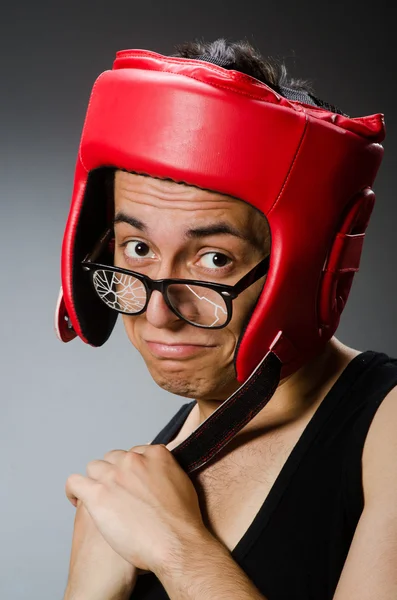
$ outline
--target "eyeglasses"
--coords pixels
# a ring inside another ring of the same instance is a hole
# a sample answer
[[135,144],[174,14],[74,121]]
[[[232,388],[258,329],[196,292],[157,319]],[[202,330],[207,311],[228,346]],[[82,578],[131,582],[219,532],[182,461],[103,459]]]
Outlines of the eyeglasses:
[[270,256],[265,257],[233,286],[197,280],[181,279],[164,279],[154,280],[144,274],[121,268],[95,262],[104,246],[108,243],[113,233],[111,228],[102,237],[93,252],[82,261],[83,268],[90,273],[92,285],[101,300],[111,309],[126,315],[140,315],[146,310],[153,291],[160,291],[169,309],[178,317],[196,327],[218,329],[225,327],[230,321],[232,317],[232,301],[267,273],[269,268]]

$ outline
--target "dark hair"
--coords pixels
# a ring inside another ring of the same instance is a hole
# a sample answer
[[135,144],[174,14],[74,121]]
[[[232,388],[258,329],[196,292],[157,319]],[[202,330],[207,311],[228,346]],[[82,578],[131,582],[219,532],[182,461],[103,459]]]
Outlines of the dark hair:
[[259,51],[246,41],[229,42],[222,37],[212,42],[199,41],[197,40],[175,45],[176,53],[171,56],[203,60],[231,70],[236,70],[253,77],[261,81],[286,98],[318,106],[339,114],[345,114],[334,106],[317,98],[314,94],[311,82],[301,79],[290,78],[287,73],[286,65],[273,57],[264,58]]
[[245,41],[230,42],[223,38],[220,38],[212,42],[195,41],[179,44],[175,46],[177,53],[173,55],[185,58],[206,60],[214,63],[227,69],[234,69],[260,80],[265,83],[270,87],[277,89],[282,86],[305,91],[309,93],[313,92],[311,85],[308,81],[288,78],[287,71],[285,64],[271,57],[264,58],[259,51],[252,46],[249,42]]

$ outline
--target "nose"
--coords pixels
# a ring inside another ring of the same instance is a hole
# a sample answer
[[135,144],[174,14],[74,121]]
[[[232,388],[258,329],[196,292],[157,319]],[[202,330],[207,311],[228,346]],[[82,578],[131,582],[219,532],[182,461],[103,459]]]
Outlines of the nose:
[[169,328],[173,326],[177,323],[182,323],[183,321],[177,315],[173,313],[167,305],[163,296],[160,291],[153,291],[146,310],[146,320],[152,325],[157,328]]

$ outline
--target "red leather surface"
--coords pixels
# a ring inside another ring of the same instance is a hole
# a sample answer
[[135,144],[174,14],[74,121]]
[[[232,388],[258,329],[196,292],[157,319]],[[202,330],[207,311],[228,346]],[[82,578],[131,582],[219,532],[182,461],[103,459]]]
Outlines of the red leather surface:
[[[95,92],[91,99],[81,149],[81,160],[87,172],[110,161],[124,169],[147,173],[157,177],[167,177],[226,193],[248,201],[267,212],[282,188],[286,175],[295,156],[304,132],[307,119],[304,113],[250,99],[240,94],[226,95],[224,91],[195,80],[167,73],[147,72],[126,69],[113,72],[105,72],[97,83]],[[260,194],[257,188],[260,180]]]
[[87,173],[81,163],[79,154],[76,167],[75,180],[71,205],[62,245],[61,268],[61,275],[63,294],[63,302],[75,332],[84,342],[89,343],[83,334],[78,316],[76,312],[73,297],[73,287],[72,266],[73,254],[75,249],[74,243],[77,224],[80,211],[84,198],[84,194],[87,177]]

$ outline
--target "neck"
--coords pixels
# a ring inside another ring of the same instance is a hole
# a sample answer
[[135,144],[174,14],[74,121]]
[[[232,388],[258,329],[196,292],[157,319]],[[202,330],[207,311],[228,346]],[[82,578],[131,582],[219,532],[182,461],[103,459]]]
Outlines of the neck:
[[[271,400],[237,435],[260,430],[282,426],[297,421],[305,415],[314,412],[323,399],[351,360],[361,352],[345,346],[334,337],[326,345],[322,352],[291,375],[281,380],[277,389]],[[197,399],[197,404],[195,408],[195,429],[217,409],[222,402],[218,400]],[[234,391],[240,386],[236,385]]]

